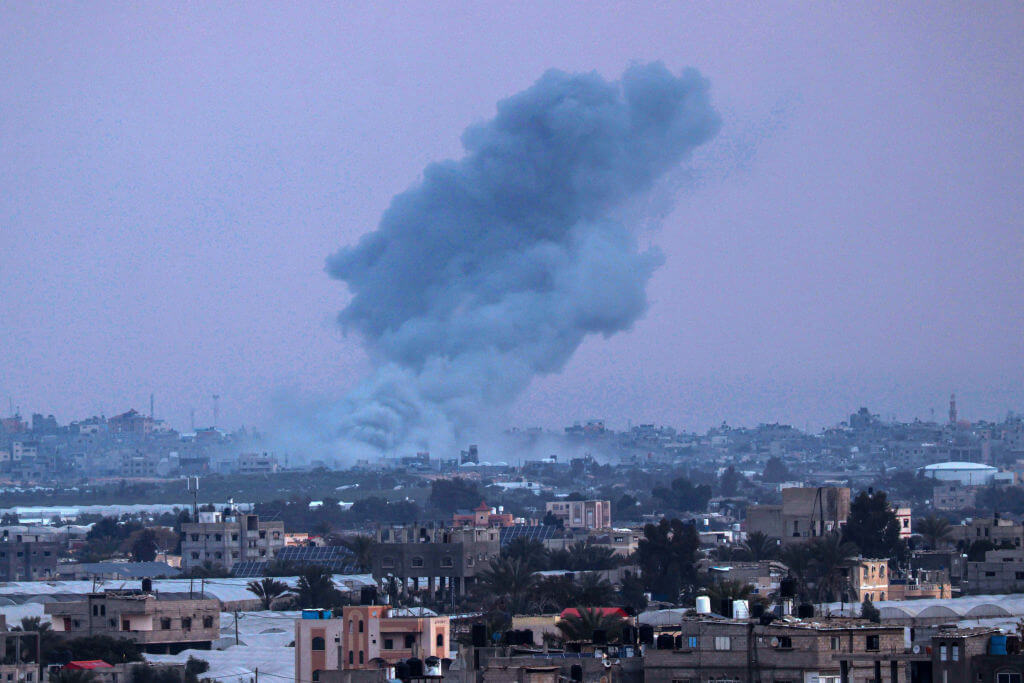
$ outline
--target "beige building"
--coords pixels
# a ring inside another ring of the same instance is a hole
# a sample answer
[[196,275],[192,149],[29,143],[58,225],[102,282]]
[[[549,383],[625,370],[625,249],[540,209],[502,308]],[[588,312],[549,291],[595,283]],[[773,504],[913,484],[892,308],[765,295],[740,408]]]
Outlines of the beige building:
[[199,592],[187,593],[154,592],[147,590],[108,590],[103,592],[86,594],[78,601],[47,603],[44,607],[45,613],[51,617],[53,631],[59,636],[69,638],[98,635],[129,639],[135,642],[146,652],[175,654],[185,649],[209,649],[212,641],[220,637],[220,602]]
[[747,507],[746,533],[761,532],[772,538],[778,538],[784,543],[795,543],[804,542],[812,538],[826,535],[844,526],[850,514],[850,489],[845,487],[820,487],[814,488],[790,487],[782,490],[782,505],[756,505]]
[[220,512],[199,512],[199,522],[182,523],[182,571],[189,572],[194,568],[203,566],[207,562],[230,571],[236,562],[249,561],[270,561],[278,551],[285,546],[284,524],[280,521],[260,521],[257,515],[233,511],[227,514]]
[[962,541],[969,544],[979,540],[987,540],[998,546],[1004,542],[1017,548],[1021,548],[1021,540],[1024,535],[1024,526],[1013,521],[996,516],[992,518],[976,518],[968,520],[963,524],[952,527],[952,539],[954,543]]
[[763,681],[816,681],[820,683],[860,682],[876,680],[903,683],[907,682],[903,628],[881,625],[858,619],[829,619],[780,621],[764,624],[743,620],[695,617],[682,619],[674,647],[663,649],[647,649],[644,654],[644,683],[678,683],[682,681],[753,681],[755,672]]
[[322,673],[328,671],[378,669],[414,657],[422,660],[430,657],[447,658],[451,647],[448,616],[419,615],[378,605],[344,607],[340,619],[327,610],[304,610],[302,618],[295,621],[295,669],[296,683],[319,683]]
[[561,521],[566,528],[599,529],[606,529],[612,526],[610,501],[604,500],[570,501],[562,501],[546,502],[545,507],[546,512]]

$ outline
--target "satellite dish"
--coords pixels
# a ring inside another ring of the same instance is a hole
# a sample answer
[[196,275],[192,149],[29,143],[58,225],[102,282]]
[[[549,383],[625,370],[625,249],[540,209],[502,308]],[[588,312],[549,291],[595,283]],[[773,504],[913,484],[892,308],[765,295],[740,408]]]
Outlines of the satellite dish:
[[913,653],[915,654],[919,654],[921,650],[921,646],[919,644],[915,644],[912,649]]
[[770,643],[771,647],[775,648],[779,647],[780,641],[778,637],[772,637],[770,641]]

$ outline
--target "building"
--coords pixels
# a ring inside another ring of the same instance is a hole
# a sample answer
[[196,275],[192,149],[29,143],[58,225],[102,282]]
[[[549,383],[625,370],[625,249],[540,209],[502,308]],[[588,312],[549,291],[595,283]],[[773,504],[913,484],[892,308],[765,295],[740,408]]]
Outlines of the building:
[[279,464],[275,455],[265,453],[244,453],[239,455],[237,459],[237,471],[241,474],[263,474],[276,473],[279,468]]
[[301,618],[295,621],[295,667],[296,683],[319,682],[324,671],[377,669],[408,658],[426,659],[430,657],[448,658],[451,645],[448,616],[438,616],[428,610],[391,609],[382,605],[346,606],[339,618],[327,610],[304,610]]
[[912,511],[910,507],[902,506],[892,508],[899,526],[899,537],[904,540],[908,540],[913,536],[912,525]]
[[606,529],[612,526],[610,501],[604,500],[587,500],[585,501],[559,501],[549,502],[545,504],[546,513],[561,521],[564,527],[568,528],[597,529]]
[[455,528],[411,525],[402,527],[382,527],[377,530],[377,542],[372,549],[372,572],[375,579],[383,583],[394,577],[402,591],[414,591],[424,587],[432,594],[439,590],[444,595],[463,595],[478,573],[487,569],[491,560],[500,555],[500,528]]
[[951,588],[948,572],[937,570],[925,570],[919,569],[907,575],[897,575],[890,571],[887,559],[872,559],[858,558],[849,563],[842,569],[848,592],[848,601],[860,603],[867,599],[873,602],[889,600],[904,600],[934,598],[951,598]]
[[1016,548],[1006,550],[1002,549],[990,550],[985,553],[985,560],[978,562],[967,561],[967,582],[965,589],[973,593],[982,593],[986,594],[1016,592],[1024,592],[1024,549]]
[[145,652],[175,654],[185,649],[209,649],[212,642],[220,637],[220,604],[217,599],[199,592],[153,592],[144,580],[142,590],[109,590],[84,595],[80,600],[47,603],[44,607],[45,613],[51,617],[52,629],[57,635],[67,638],[96,635],[130,639],[136,642]]
[[40,642],[39,633],[35,631],[9,631],[4,614],[0,614],[0,652],[2,656],[0,660],[0,680],[5,682],[30,683],[41,683],[40,661]]
[[975,486],[991,484],[998,472],[997,468],[976,462],[953,461],[931,464],[920,469],[924,475],[937,481],[955,483],[965,486]]
[[285,544],[284,524],[280,521],[260,521],[257,515],[232,510],[226,513],[216,512],[199,512],[199,522],[182,523],[182,570],[187,572],[208,562],[230,571],[234,564],[245,561],[269,561]]
[[756,505],[747,507],[746,533],[761,532],[772,538],[780,539],[784,543],[804,542],[808,539],[825,535],[838,529],[846,523],[850,510],[850,489],[845,487],[819,487],[815,488],[791,487],[782,490],[782,505]]
[[964,523],[952,527],[951,535],[954,542],[968,545],[976,541],[985,540],[997,545],[1010,545],[1017,548],[1021,548],[1021,540],[1024,535],[1024,526],[1011,520],[997,516],[990,518],[978,518],[968,519]]
[[971,486],[963,486],[957,483],[935,485],[933,491],[933,506],[936,510],[951,511],[974,508],[976,503],[978,488]]
[[791,618],[764,623],[742,619],[726,619],[709,615],[685,617],[672,635],[658,637],[657,648],[648,648],[643,655],[644,683],[667,683],[717,681],[755,681],[791,681],[828,683],[876,681],[908,682],[903,628],[876,624],[865,620],[844,618],[802,620]]
[[53,530],[46,528],[19,526],[0,527],[0,581],[18,581],[47,579],[55,574],[59,556],[64,547],[63,539]]
[[504,513],[503,509],[498,509],[488,506],[483,500],[480,505],[475,508],[470,512],[457,512],[453,515],[452,526],[471,527],[509,527],[515,525],[515,520],[513,515],[509,513]]

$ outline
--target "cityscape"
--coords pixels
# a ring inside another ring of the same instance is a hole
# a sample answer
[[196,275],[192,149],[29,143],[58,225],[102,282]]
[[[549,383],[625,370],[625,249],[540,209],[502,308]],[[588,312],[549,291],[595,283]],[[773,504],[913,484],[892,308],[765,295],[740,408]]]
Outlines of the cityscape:
[[1024,6],[1013,3],[737,4],[633,2],[96,3],[10,2],[0,12],[0,481],[0,683],[273,683],[1022,683],[1024,676],[1024,151]]

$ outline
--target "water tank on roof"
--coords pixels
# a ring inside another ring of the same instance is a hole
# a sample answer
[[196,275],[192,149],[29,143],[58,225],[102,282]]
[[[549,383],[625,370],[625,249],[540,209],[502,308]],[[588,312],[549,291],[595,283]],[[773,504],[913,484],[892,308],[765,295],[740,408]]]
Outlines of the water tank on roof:
[[732,603],[732,616],[736,619],[746,619],[750,617],[749,604],[747,600],[734,600]]
[[988,652],[989,655],[1007,655],[1007,635],[994,635],[990,637]]
[[711,600],[709,596],[701,595],[696,598],[696,612],[699,614],[711,614]]

